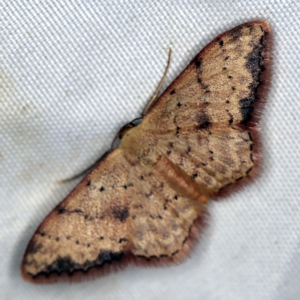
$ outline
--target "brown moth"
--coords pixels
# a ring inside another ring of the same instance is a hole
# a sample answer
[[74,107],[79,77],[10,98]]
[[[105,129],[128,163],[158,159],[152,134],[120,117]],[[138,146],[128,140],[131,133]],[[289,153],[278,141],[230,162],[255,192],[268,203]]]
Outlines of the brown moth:
[[61,278],[75,279],[83,273],[93,274],[95,270],[102,272],[113,267],[124,266],[128,261],[141,262],[161,262],[180,261],[190,250],[205,216],[208,196],[214,198],[256,175],[260,156],[257,125],[267,89],[270,62],[271,28],[267,21],[259,20],[240,25],[219,35],[200,52],[157,100],[148,107],[141,123],[134,127],[126,127],[121,131],[122,138],[118,148],[110,151],[67,197],[53,209],[36,230],[26,249],[21,266],[22,275],[25,279],[35,282],[54,280]]

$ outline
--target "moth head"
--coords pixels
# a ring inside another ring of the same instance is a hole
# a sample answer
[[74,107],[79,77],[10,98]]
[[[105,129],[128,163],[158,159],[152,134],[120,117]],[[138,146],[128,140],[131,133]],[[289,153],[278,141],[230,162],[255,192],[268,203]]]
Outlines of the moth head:
[[127,132],[128,134],[128,131],[132,128],[136,126],[130,123],[129,123],[125,125],[120,129],[120,130],[118,134],[119,139],[122,139]]
[[138,118],[133,120],[129,123],[128,123],[121,128],[118,134],[119,139],[122,139],[126,133],[128,133],[129,130],[137,126],[141,123],[142,119],[143,118]]

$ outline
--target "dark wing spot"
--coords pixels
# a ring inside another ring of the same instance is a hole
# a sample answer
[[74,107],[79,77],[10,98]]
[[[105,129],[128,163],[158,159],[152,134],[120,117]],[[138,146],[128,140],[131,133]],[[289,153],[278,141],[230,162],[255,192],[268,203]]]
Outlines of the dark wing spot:
[[202,111],[197,115],[198,129],[206,129],[211,125],[209,117],[204,111]]
[[253,163],[254,162],[253,155],[254,154],[250,153],[250,159]]
[[47,265],[46,269],[45,269],[34,276],[34,277],[38,277],[40,275],[44,275],[48,276],[49,274],[54,273],[60,274],[63,273],[67,273],[70,275],[76,270],[80,270],[84,271],[91,267],[93,267],[93,265],[91,265],[91,262],[87,261],[82,265],[78,264],[73,261],[72,261],[70,257],[59,257],[59,258],[49,265]]
[[89,220],[90,221],[94,219],[95,219],[95,217],[88,215],[86,215],[84,216],[85,220]]
[[233,116],[230,112],[229,110],[226,110],[230,118],[229,121],[229,125],[233,125],[232,124],[234,120]]
[[160,254],[159,257],[161,258],[168,257],[168,255],[166,254]]
[[194,63],[197,69],[199,69],[201,65],[201,60],[198,56],[194,59]]
[[237,27],[230,31],[232,32],[230,32],[231,40],[232,42],[236,42],[242,35],[243,34],[242,29],[244,27],[240,26],[238,27]]
[[101,188],[98,190],[101,192],[105,190],[105,189],[102,185]]
[[123,256],[123,252],[112,252],[108,250],[104,250],[103,252],[102,250],[98,256],[98,259],[100,262],[102,264],[107,262],[110,263],[114,261],[119,261],[121,260]]
[[247,175],[252,171],[252,167],[248,169],[246,173]]
[[74,263],[70,257],[59,257],[58,259],[48,266],[47,265],[47,270],[49,273],[52,272],[56,272],[60,274],[64,272],[67,273],[71,274],[73,270],[83,268],[78,264]]
[[262,53],[264,46],[264,37],[262,37],[258,45],[254,46],[253,50],[248,55],[246,58],[247,59],[246,66],[251,73],[253,81],[249,87],[251,93],[249,97],[240,100],[240,111],[242,115],[243,119],[241,122],[243,124],[247,123],[252,117],[254,102],[257,100],[258,96],[257,94],[259,85],[261,84],[261,78],[263,58]]
[[250,167],[246,172],[246,174],[248,174],[252,171],[252,167]]
[[82,264],[75,263],[69,256],[65,257],[60,257],[55,261],[52,264],[48,265],[46,270],[39,273],[35,276],[42,275],[46,275],[51,273],[55,273],[60,274],[64,272],[65,273],[71,274],[75,271],[77,270],[86,271],[91,268],[96,267],[102,266],[105,263],[110,263],[114,261],[119,261],[121,260],[123,256],[123,252],[115,252],[107,251],[105,250],[100,253],[95,261],[91,261],[87,260]]
[[86,186],[90,186],[91,185],[91,181],[88,181],[86,185]]
[[198,76],[197,81],[201,87],[202,89],[206,89],[209,87],[207,85],[203,83],[201,78],[200,75],[200,71],[198,71]]
[[249,140],[252,141],[253,141],[252,136],[250,132],[248,132]]
[[253,49],[251,53],[249,53],[249,54],[246,59],[247,59],[246,65],[247,69],[251,72],[253,80],[258,84],[260,80],[261,69],[262,61],[263,61],[262,52],[263,48],[261,43],[260,45],[256,45]]
[[26,251],[27,255],[29,253],[34,253],[38,252],[41,247],[42,249],[42,245],[41,244],[37,244],[35,241],[31,241],[28,246]]
[[129,215],[129,211],[127,207],[123,208],[119,207],[114,207],[112,213],[114,218],[120,220],[122,222],[126,221],[126,219],[127,219]]
[[125,189],[130,188],[128,187],[133,187],[134,186],[133,183],[126,183],[128,184],[124,184],[123,187]]
[[58,207],[57,210],[57,214],[62,214],[66,213],[66,209],[62,207]]
[[182,105],[179,101],[177,104],[178,107],[181,107]]
[[223,40],[219,40],[219,45],[222,47],[224,45],[224,41]]
[[254,107],[254,97],[250,96],[250,97],[242,99],[239,101],[240,107],[240,111],[242,115],[243,120],[242,118],[241,124],[244,124],[248,122],[252,117],[252,115]]
[[173,89],[170,93],[170,95],[172,95],[176,93],[175,89]]

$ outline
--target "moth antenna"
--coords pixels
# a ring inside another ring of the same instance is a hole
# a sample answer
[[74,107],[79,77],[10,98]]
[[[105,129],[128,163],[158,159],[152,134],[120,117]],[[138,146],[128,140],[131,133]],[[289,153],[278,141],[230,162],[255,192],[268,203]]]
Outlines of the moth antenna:
[[69,182],[79,178],[85,175],[90,171],[114,148],[114,145],[117,139],[117,138],[121,138],[125,130],[129,129],[137,125],[133,124],[133,122],[137,120],[142,119],[143,117],[153,105],[157,99],[158,94],[166,78],[170,65],[172,53],[172,48],[168,48],[169,52],[168,53],[167,67],[166,65],[165,71],[161,79],[159,84],[156,89],[152,97],[144,109],[142,113],[142,117],[138,118],[137,118],[123,126],[121,130],[117,133],[113,140],[111,144],[110,150],[108,151],[91,165],[90,166],[79,173],[71,177],[66,179],[60,180],[56,183],[60,184]]
[[165,71],[158,86],[157,87],[152,97],[144,109],[142,113],[142,116],[144,116],[149,110],[153,105],[156,102],[158,94],[159,93],[162,86],[165,80],[170,66],[172,53],[172,48],[169,48],[168,56],[167,65],[165,69]]

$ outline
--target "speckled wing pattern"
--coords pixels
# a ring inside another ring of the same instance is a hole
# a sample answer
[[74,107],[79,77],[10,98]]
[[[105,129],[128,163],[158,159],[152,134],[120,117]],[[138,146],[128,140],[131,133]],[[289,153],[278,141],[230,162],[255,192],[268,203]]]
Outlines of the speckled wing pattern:
[[66,272],[70,274],[77,270],[86,271],[93,267],[101,267],[104,263],[122,259],[126,252],[130,252],[135,256],[141,256],[145,258],[156,257],[171,257],[181,250],[190,232],[190,228],[193,222],[197,217],[196,209],[191,209],[187,200],[170,188],[163,177],[128,161],[121,150],[117,149],[101,161],[99,167],[93,170],[75,190],[61,203],[56,207],[39,227],[28,246],[24,260],[23,271],[32,276]]
[[22,274],[24,278],[32,281],[64,274],[68,276],[94,269],[101,269],[115,261],[125,261],[127,256],[136,260],[165,262],[182,259],[190,249],[193,239],[197,233],[197,224],[203,219],[208,196],[216,196],[224,188],[251,175],[258,159],[256,125],[258,118],[257,105],[262,103],[262,77],[270,57],[270,25],[265,21],[253,21],[241,25],[220,35],[204,48],[152,106],[140,125],[124,131],[119,148],[110,152],[74,190],[71,194],[54,209],[39,226],[28,245],[22,261]]
[[258,91],[262,84],[262,73],[264,66],[270,58],[268,53],[270,28],[269,24],[263,21],[257,21],[244,24],[220,35],[203,49],[176,80],[171,84],[153,107],[154,112],[146,116],[145,121],[150,123],[149,127],[156,132],[158,123],[163,136],[157,146],[176,164],[183,168],[188,175],[195,177],[196,181],[206,185],[208,189],[215,193],[247,176],[254,166],[255,158],[258,154],[253,144],[253,137],[261,102]]

